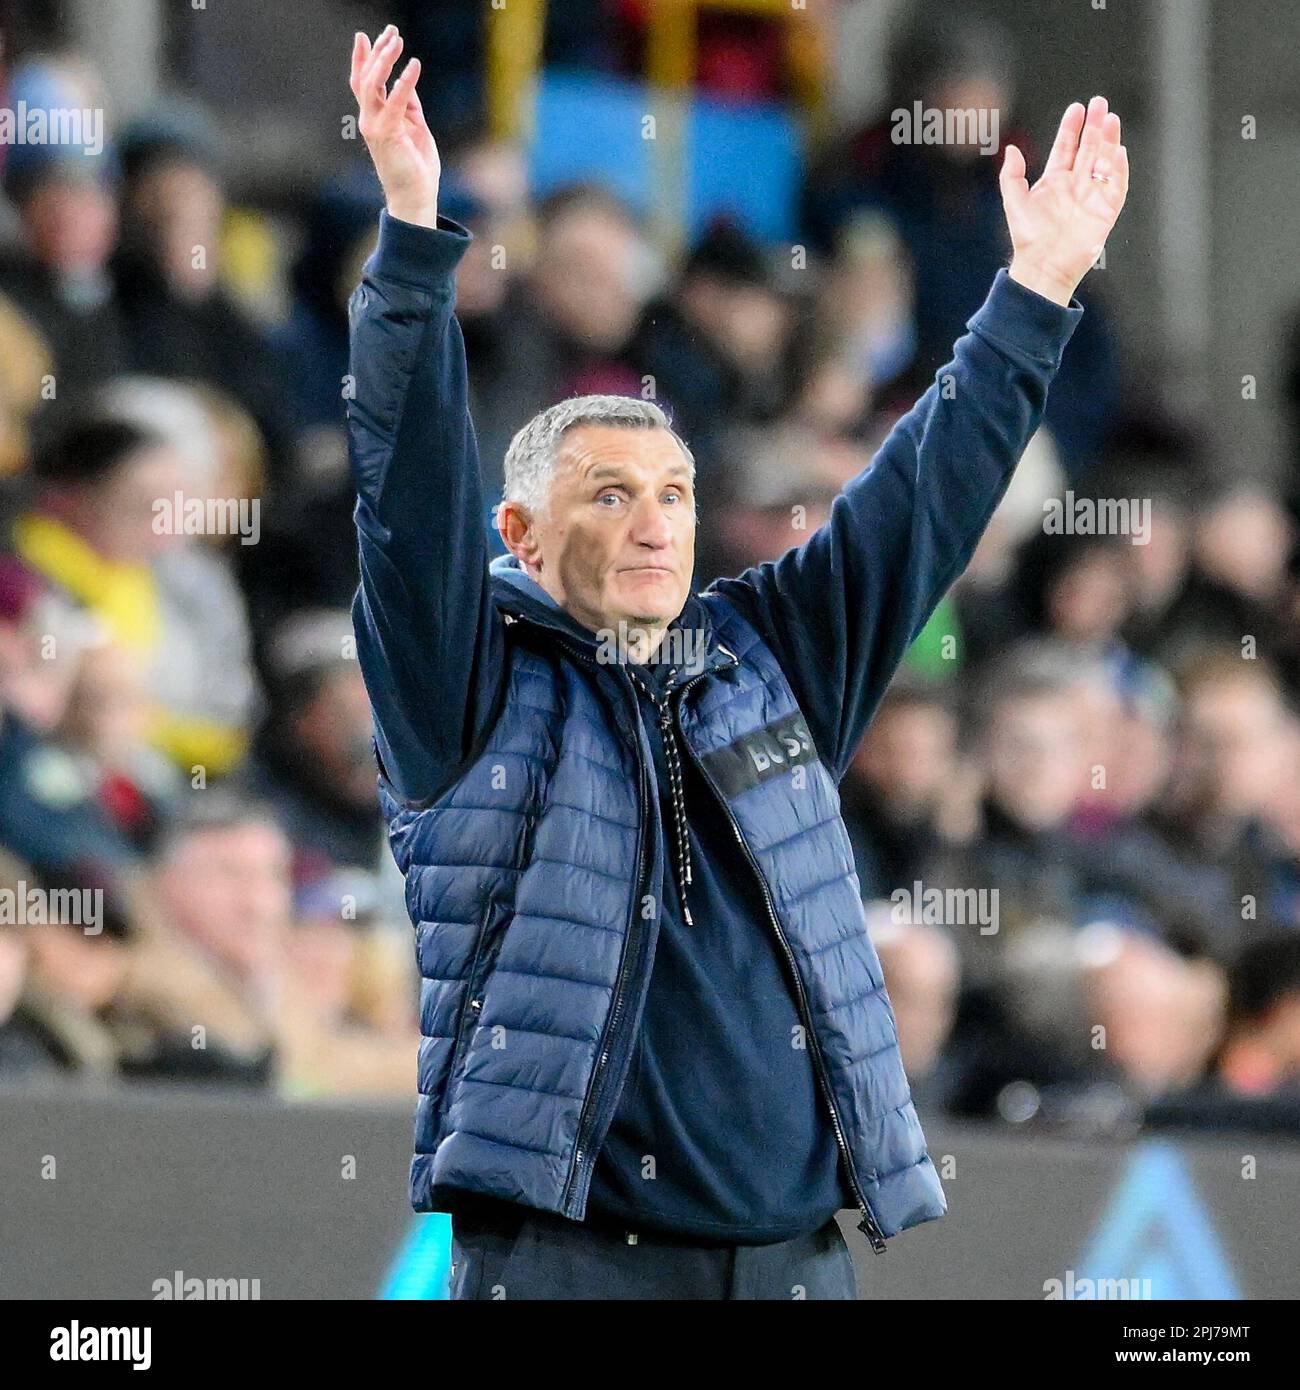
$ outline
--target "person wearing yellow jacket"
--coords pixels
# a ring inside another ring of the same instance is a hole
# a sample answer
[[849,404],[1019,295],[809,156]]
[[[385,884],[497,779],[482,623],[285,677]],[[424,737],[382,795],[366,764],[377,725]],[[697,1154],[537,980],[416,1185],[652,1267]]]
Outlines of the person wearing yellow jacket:
[[243,757],[254,692],[246,626],[237,593],[212,580],[192,542],[158,505],[183,494],[189,479],[186,458],[162,436],[125,419],[101,413],[72,419],[33,458],[31,468],[38,490],[35,507],[16,517],[11,545],[20,559],[55,589],[103,621],[111,638],[121,643],[140,660],[155,702],[150,731],[151,741],[191,777],[221,776]]

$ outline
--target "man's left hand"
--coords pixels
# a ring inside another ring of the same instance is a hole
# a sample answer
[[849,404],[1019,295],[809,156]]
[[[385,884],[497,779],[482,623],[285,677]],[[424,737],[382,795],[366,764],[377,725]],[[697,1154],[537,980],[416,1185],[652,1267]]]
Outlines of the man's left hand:
[[1023,152],[1008,144],[999,180],[1014,252],[1008,272],[1013,279],[1060,305],[1068,305],[1079,282],[1099,257],[1127,196],[1129,168],[1126,149],[1120,142],[1122,124],[1103,96],[1094,96],[1086,109],[1078,101],[1067,108],[1041,178],[1030,188]]

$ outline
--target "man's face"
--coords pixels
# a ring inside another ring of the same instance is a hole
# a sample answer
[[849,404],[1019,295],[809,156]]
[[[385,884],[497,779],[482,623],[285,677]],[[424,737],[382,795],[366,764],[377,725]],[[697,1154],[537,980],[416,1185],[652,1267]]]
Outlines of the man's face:
[[338,668],[325,677],[315,695],[302,706],[292,722],[297,745],[320,780],[337,795],[370,812],[375,804],[375,767],[371,751],[372,715],[364,681],[356,664]]
[[[219,266],[215,248],[219,247],[224,204],[223,190],[201,166],[178,159],[161,162],[156,168],[144,173],[130,196],[135,218],[147,235],[161,268],[175,291],[187,296],[201,297],[214,287]],[[195,247],[208,247],[212,254],[196,258]]]
[[855,761],[855,769],[894,813],[905,816],[922,814],[931,807],[953,777],[956,734],[954,718],[939,705],[917,702],[885,707],[869,732]]
[[114,199],[100,180],[86,177],[57,177],[42,183],[23,204],[22,213],[27,245],[42,263],[57,273],[74,276],[99,273],[113,248],[117,232],[117,213]]
[[61,489],[57,501],[60,514],[103,558],[124,563],[147,563],[159,554],[183,543],[183,538],[155,528],[158,514],[154,507],[160,498],[168,500],[188,482],[186,460],[168,445],[147,446],[123,460],[104,477],[92,483]]
[[995,714],[986,751],[991,793],[1003,809],[1025,828],[1042,829],[1061,825],[1073,808],[1085,787],[1085,769],[1082,733],[1077,711],[1067,694],[1042,694],[1008,697]]
[[610,354],[621,347],[634,327],[642,296],[638,283],[642,245],[634,227],[605,210],[578,208],[559,219],[543,240],[534,274],[535,291],[548,314],[565,334],[593,352]]
[[503,527],[507,542],[529,571],[564,609],[592,630],[618,629],[620,622],[655,633],[678,616],[688,596],[694,560],[695,504],[687,461],[673,436],[666,430],[584,424],[566,433],[551,484],[547,511],[524,526],[516,511]]
[[282,833],[275,827],[254,820],[241,824],[201,830],[180,841],[158,873],[161,902],[177,928],[200,944],[240,976],[254,976],[275,966],[284,942],[292,910],[290,849]]
[[1286,768],[1282,757],[1289,730],[1285,712],[1269,685],[1246,671],[1238,678],[1221,678],[1205,682],[1188,696],[1185,712],[1185,742],[1192,756],[1204,770],[1217,809],[1230,816],[1250,816],[1264,812]]

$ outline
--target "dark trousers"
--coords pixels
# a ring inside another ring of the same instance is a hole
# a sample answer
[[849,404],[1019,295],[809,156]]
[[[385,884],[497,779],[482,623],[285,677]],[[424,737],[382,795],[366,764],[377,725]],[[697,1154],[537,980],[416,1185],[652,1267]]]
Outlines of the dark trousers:
[[557,1216],[520,1207],[489,1215],[458,1215],[453,1218],[451,1298],[457,1300],[799,1300],[856,1300],[858,1296],[851,1254],[835,1219],[809,1235],[770,1245],[694,1245],[675,1237],[594,1229]]

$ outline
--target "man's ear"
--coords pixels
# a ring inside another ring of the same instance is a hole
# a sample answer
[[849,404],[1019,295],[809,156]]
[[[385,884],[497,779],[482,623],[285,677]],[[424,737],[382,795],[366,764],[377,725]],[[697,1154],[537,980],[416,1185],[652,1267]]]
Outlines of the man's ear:
[[529,573],[534,576],[541,571],[540,545],[532,518],[528,510],[516,502],[503,501],[498,508],[497,518],[498,530],[504,545],[520,562]]

